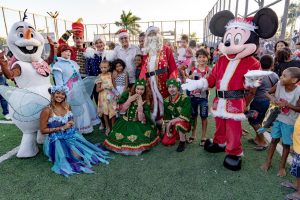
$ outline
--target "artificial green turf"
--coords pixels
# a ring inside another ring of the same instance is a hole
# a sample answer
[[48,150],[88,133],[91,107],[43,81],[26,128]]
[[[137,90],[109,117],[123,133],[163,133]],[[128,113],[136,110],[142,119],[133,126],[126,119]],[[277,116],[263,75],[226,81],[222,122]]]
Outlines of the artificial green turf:
[[0,124],[0,155],[2,155],[19,145],[22,135],[21,131],[14,125],[10,124]]
[[[187,149],[181,153],[175,152],[177,145],[170,147],[165,147],[160,144],[150,151],[138,156],[124,156],[112,153],[111,154],[114,158],[109,165],[102,165],[93,167],[95,174],[81,174],[66,178],[52,172],[50,169],[52,165],[41,152],[35,158],[25,159],[19,159],[14,157],[0,164],[0,199],[117,199],[236,199],[250,200],[257,199],[283,199],[285,195],[291,191],[281,188],[279,184],[283,181],[292,177],[280,178],[276,177],[279,156],[276,154],[274,160],[274,167],[267,173],[262,172],[259,168],[265,159],[266,152],[258,152],[253,150],[253,146],[247,143],[246,136],[243,140],[245,151],[245,156],[243,162],[242,170],[238,172],[233,172],[226,169],[222,165],[224,153],[212,154],[206,152],[199,146],[198,141],[193,144],[187,146]],[[104,140],[104,136],[98,130],[86,137],[92,142],[97,143]],[[213,133],[214,129],[214,121],[209,117],[209,125],[208,129],[210,137]]]
[[[293,179],[289,174],[286,178],[280,178],[276,176],[279,163],[279,156],[276,152],[273,161],[273,166],[268,173],[261,172],[260,167],[266,157],[267,151],[259,152],[255,151],[252,145],[248,144],[247,140],[251,135],[243,137],[244,156],[242,170],[238,172],[229,171],[223,167],[224,153],[212,154],[204,151],[199,145],[201,125],[202,120],[198,119],[198,141],[188,145],[186,150],[180,154],[175,151],[177,146],[165,147],[160,144],[150,151],[138,156],[124,156],[111,153],[114,158],[109,165],[102,165],[93,167],[95,174],[81,174],[65,178],[50,171],[52,165],[41,151],[36,157],[27,159],[19,159],[14,157],[0,164],[0,199],[52,199],[71,199],[140,199],[195,199],[216,200],[220,199],[233,200],[269,200],[284,199],[285,195],[292,191],[280,187],[280,182]],[[6,125],[0,124],[0,154],[13,148],[19,144],[22,135],[17,128],[12,125]],[[105,136],[97,130],[85,137],[90,141],[96,143],[102,142]],[[210,116],[208,126],[208,136],[212,137],[215,127],[214,121]],[[244,128],[253,133],[247,122],[243,122]],[[1,138],[2,130],[11,134]]]

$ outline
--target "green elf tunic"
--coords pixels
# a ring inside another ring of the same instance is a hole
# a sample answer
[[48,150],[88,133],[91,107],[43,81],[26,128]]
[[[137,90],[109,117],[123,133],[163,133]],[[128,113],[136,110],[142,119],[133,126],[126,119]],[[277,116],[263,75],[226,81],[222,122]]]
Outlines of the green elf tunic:
[[179,118],[175,123],[171,126],[170,131],[172,133],[172,137],[168,137],[165,133],[162,140],[162,144],[167,145],[172,145],[176,143],[176,139],[178,136],[178,131],[185,133],[189,132],[191,129],[191,125],[192,123],[191,118],[192,110],[190,98],[187,95],[183,94],[178,94],[178,95],[172,103],[170,96],[164,100],[164,121],[167,125],[172,119]]
[[[109,135],[105,140],[103,144],[106,148],[118,153],[126,155],[139,155],[144,151],[149,149],[156,145],[160,140],[159,136],[154,124],[151,122],[150,111],[150,105],[146,103],[143,106],[143,112],[145,116],[146,120],[145,122],[138,121],[138,114],[137,109],[138,107],[137,102],[132,102],[124,115],[120,117],[114,125]],[[123,92],[118,102],[120,105],[125,103],[129,96],[129,92]]]

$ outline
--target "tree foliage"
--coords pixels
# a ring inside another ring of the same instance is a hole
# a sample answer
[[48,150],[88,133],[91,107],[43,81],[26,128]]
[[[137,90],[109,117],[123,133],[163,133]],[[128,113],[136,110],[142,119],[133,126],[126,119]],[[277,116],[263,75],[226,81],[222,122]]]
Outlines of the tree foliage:
[[121,27],[128,30],[130,33],[134,35],[139,33],[140,32],[139,27],[140,29],[140,25],[136,23],[142,19],[132,14],[132,13],[130,10],[127,14],[123,9],[121,16],[120,17],[120,21],[116,21],[115,24],[116,26]]

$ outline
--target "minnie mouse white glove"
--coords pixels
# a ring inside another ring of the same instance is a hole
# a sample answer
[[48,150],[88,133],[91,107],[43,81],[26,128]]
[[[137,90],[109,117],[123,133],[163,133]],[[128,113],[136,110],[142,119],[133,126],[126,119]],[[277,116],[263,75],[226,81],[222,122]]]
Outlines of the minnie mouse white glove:
[[185,84],[182,84],[181,88],[184,90],[188,90],[190,91],[198,89],[205,90],[208,88],[208,83],[206,79],[204,78],[200,78],[202,79],[196,80],[187,79]]
[[250,70],[252,71],[249,71],[244,75],[245,79],[245,88],[255,88],[260,86],[261,84],[261,80],[262,80],[264,76],[267,76],[273,73],[270,71],[254,70]]

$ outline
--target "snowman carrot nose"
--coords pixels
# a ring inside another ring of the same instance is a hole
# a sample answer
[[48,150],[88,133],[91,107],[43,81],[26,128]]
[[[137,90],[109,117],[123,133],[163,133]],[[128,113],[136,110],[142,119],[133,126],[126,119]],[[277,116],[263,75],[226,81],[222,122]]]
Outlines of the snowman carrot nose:
[[24,38],[27,39],[31,39],[32,37],[32,31],[29,27],[28,29],[24,29],[23,34],[24,34]]

